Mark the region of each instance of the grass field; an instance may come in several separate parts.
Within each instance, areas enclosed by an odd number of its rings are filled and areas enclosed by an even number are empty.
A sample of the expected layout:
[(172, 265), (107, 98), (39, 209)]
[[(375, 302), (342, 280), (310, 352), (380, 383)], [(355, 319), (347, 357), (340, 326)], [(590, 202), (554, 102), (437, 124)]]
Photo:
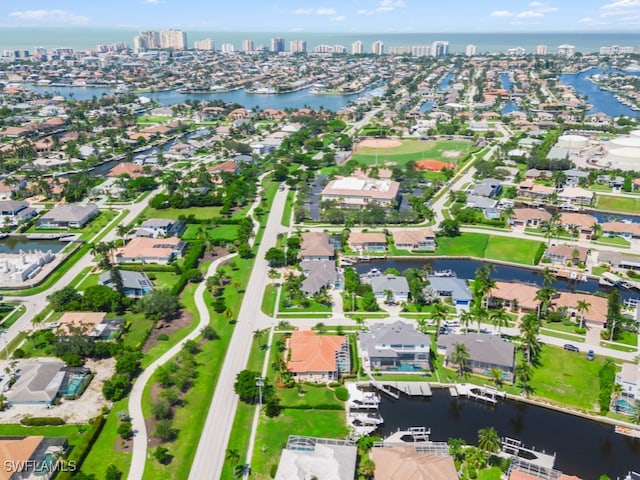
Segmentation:
[(437, 249), (435, 253), (438, 255), (455, 256), (470, 256), (494, 260), (505, 261), (529, 265), (534, 265), (535, 256), (541, 242), (532, 240), (518, 239), (502, 236), (495, 236), (479, 233), (472, 233), (466, 232), (457, 237), (441, 237), (437, 239)]
[(534, 368), (531, 383), (534, 397), (541, 397), (556, 402), (590, 411), (597, 409), (599, 389), (599, 380), (598, 373), (604, 362), (604, 358), (598, 357), (593, 361), (588, 361), (584, 354), (562, 350), (558, 348), (543, 346), (541, 351), (540, 362), (540, 367)]
[(628, 213), (631, 212), (640, 212), (640, 198), (632, 198), (617, 196), (612, 196), (598, 195), (596, 202), (596, 208), (609, 211)]
[[(403, 165), (410, 161), (429, 159), (455, 163), (456, 159), (464, 157), (471, 144), (467, 141), (447, 140), (422, 141), (414, 140), (403, 140), (401, 146), (393, 148), (384, 148), (364, 147), (359, 148), (352, 158), (352, 159), (364, 164), (375, 164), (377, 157), (377, 162), (381, 165), (386, 162), (392, 162), (398, 165)], [(443, 152), (454, 151), (460, 152), (458, 157), (446, 157)]]
[(146, 219), (153, 218), (162, 218), (176, 220), (181, 216), (193, 215), (198, 219), (209, 219), (213, 217), (219, 217), (222, 207), (217, 206), (203, 207), (193, 207), (186, 209), (167, 208), (165, 209), (156, 209), (149, 206), (144, 210), (143, 215)]
[[(231, 241), (235, 240), (237, 235), (238, 226), (233, 224), (221, 224), (223, 225), (218, 225), (207, 230), (207, 234), (210, 239), (221, 239)], [(200, 224), (189, 224), (182, 236), (182, 240), (194, 240), (199, 239), (200, 233)], [(191, 209), (188, 210), (190, 213)]]

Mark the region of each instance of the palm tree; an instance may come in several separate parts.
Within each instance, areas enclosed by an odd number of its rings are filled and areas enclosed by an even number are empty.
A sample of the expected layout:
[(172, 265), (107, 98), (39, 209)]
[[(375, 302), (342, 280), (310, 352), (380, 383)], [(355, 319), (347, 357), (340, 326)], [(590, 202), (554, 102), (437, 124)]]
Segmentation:
[(501, 440), (496, 430), (492, 427), (489, 427), (478, 430), (478, 447), (484, 451), (488, 453), (494, 453), (499, 451), (501, 444)]
[(492, 322), (499, 332), (502, 326), (507, 326), (510, 318), (505, 308), (501, 307), (491, 313), (490, 318)]
[(227, 461), (234, 465), (238, 465), (240, 461), (240, 456), (239, 452), (235, 449), (227, 449), (226, 452), (225, 457), (226, 461)]
[(126, 234), (127, 234), (129, 230), (127, 226), (123, 224), (120, 224), (116, 226), (117, 235), (120, 236), (124, 243), (124, 238)]
[(267, 331), (263, 330), (258, 329), (253, 332), (253, 337), (258, 343), (258, 348), (261, 349), (263, 348), (261, 341), (261, 339), (265, 336), (266, 332)]
[(439, 303), (434, 304), (432, 313), (431, 314), (432, 319), (436, 321), (436, 331), (435, 338), (437, 339), (442, 321), (446, 320), (448, 313), (448, 308), (443, 303), (437, 302)]
[(536, 314), (530, 312), (522, 317), (520, 323), (520, 330), (526, 354), (527, 362), (531, 363), (532, 359), (537, 355), (540, 345), (538, 338), (540, 324)]
[(521, 361), (516, 365), (514, 373), (516, 378), (519, 382), (519, 386), (522, 388), (522, 392), (527, 398), (531, 390), (529, 384), (531, 378), (531, 368), (528, 362)]
[(462, 326), (464, 326), (464, 332), (466, 335), (469, 326), (472, 322), (473, 321), (473, 317), (472, 313), (468, 310), (463, 310), (460, 315), (459, 319)]
[(503, 372), (501, 369), (497, 368), (493, 368), (489, 371), (491, 379), (494, 383), (496, 386), (500, 386), (502, 384), (503, 378), (502, 379)]
[(539, 318), (546, 315), (550, 304), (552, 299), (556, 292), (554, 288), (549, 285), (545, 285), (536, 292), (534, 299), (539, 302), (537, 314)]
[(487, 320), (489, 316), (488, 310), (480, 305), (477, 305), (473, 310), (473, 316), (477, 322), (478, 330), (479, 333), (480, 331), (482, 322)]
[(451, 362), (458, 366), (458, 376), (462, 376), (467, 368), (470, 357), (467, 347), (462, 343), (454, 343), (454, 349), (451, 355)]
[(425, 318), (421, 317), (417, 319), (418, 329), (421, 333), (426, 333), (427, 329), (427, 323)]
[(584, 322), (584, 317), (585, 313), (589, 311), (591, 304), (589, 303), (585, 300), (578, 300), (576, 307), (580, 314), (580, 328), (583, 328)]

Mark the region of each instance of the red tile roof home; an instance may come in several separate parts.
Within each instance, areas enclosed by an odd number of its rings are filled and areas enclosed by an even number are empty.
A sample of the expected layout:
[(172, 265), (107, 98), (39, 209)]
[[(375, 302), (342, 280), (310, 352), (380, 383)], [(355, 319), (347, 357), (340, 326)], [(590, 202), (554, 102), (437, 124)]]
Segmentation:
[(228, 160), (220, 164), (208, 167), (208, 170), (213, 173), (220, 172), (236, 173), (238, 169), (238, 165), (232, 160)]
[(26, 436), (28, 437), (5, 438), (0, 441), (0, 459), (8, 463), (3, 466), (10, 464), (11, 466), (15, 465), (16, 469), (10, 468), (0, 468), (0, 480), (9, 480), (15, 475), (16, 477), (20, 475), (18, 472), (18, 465), (23, 464), (21, 470), (27, 467), (26, 463), (33, 455), (44, 438), (43, 436)]
[(515, 300), (520, 308), (527, 310), (534, 310), (538, 308), (538, 303), (535, 299), (538, 287), (514, 282), (509, 282), (495, 281), (496, 286), (490, 292), (490, 297), (503, 300), (506, 302), (511, 302)]
[(175, 237), (165, 238), (159, 238), (135, 237), (127, 245), (119, 250), (116, 254), (116, 259), (119, 263), (123, 262), (166, 263), (172, 260), (175, 256), (180, 254), (184, 247), (184, 243), (180, 239)]
[[(608, 299), (604, 297), (600, 297), (595, 295), (567, 292), (560, 292), (559, 296), (551, 302), (557, 307), (564, 307), (577, 312), (577, 306), (579, 301), (586, 301), (590, 306), (584, 313), (585, 320), (603, 325), (606, 321), (608, 306)], [(582, 314), (579, 311), (578, 315)]]
[(602, 232), (618, 233), (622, 233), (631, 235), (636, 236), (640, 236), (640, 224), (638, 223), (611, 222), (609, 222), (602, 224)]
[(440, 456), (433, 453), (418, 453), (413, 445), (395, 445), (390, 447), (376, 447), (371, 450), (372, 457), (375, 465), (375, 479), (386, 480), (458, 480), (458, 476), (452, 456)]
[(345, 336), (331, 335), (318, 335), (312, 331), (294, 331), (289, 340), (289, 345), (290, 359), (287, 363), (287, 370), (290, 372), (300, 374), (322, 372), (336, 372), (338, 368), (336, 360), (336, 353), (341, 349), (347, 340)]
[(386, 245), (386, 237), (384, 233), (357, 232), (350, 232), (348, 243), (350, 246), (357, 245), (383, 244)]
[[(107, 174), (108, 177), (118, 177), (121, 175), (128, 175), (132, 178), (135, 178), (143, 176), (143, 166), (128, 162), (124, 162), (117, 165), (110, 170)], [(156, 170), (152, 167), (152, 171)]]
[(560, 224), (564, 226), (577, 226), (582, 229), (586, 229), (591, 230), (598, 222), (597, 218), (591, 215), (586, 214), (572, 213), (562, 213), (560, 216)]
[(307, 232), (302, 235), (301, 256), (303, 259), (308, 258), (325, 258), (329, 260), (335, 258), (335, 247), (330, 242), (329, 234), (322, 232)]

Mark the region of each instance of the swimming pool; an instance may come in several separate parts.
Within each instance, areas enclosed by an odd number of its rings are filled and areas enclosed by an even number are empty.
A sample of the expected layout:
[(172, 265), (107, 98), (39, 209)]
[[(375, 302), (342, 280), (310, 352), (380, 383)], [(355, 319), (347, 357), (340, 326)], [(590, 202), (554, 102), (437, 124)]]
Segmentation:
[(83, 373), (70, 373), (70, 377), (64, 386), (60, 389), (59, 395), (65, 397), (76, 396), (82, 389), (84, 385), (87, 375)]
[(615, 408), (616, 411), (623, 414), (630, 415), (634, 414), (636, 407), (630, 403), (626, 400), (621, 398), (616, 401)]

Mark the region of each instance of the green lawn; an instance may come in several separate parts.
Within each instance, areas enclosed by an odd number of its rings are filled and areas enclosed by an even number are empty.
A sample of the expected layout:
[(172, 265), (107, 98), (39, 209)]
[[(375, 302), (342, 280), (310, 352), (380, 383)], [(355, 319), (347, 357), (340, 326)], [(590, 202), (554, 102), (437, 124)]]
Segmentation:
[(285, 388), (277, 390), (277, 394), (281, 399), (281, 405), (286, 408), (298, 407), (297, 408), (306, 406), (311, 408), (326, 407), (340, 409), (344, 409), (344, 403), (336, 399), (334, 391), (325, 387), (313, 386), (304, 384), (300, 393), (297, 388)]
[(148, 219), (153, 218), (163, 218), (176, 220), (181, 216), (193, 215), (198, 219), (209, 219), (220, 216), (220, 211), (222, 207), (217, 206), (203, 207), (193, 207), (186, 209), (167, 208), (165, 209), (156, 209), (149, 206), (143, 212), (143, 217)]
[[(385, 148), (363, 147), (359, 148), (352, 158), (360, 163), (369, 165), (377, 162), (381, 165), (386, 162), (392, 162), (399, 165), (403, 165), (410, 161), (414, 161), (424, 159), (439, 160), (452, 163), (464, 157), (470, 145), (468, 141), (446, 140), (423, 141), (413, 140), (403, 140), (401, 146), (393, 148)], [(443, 153), (454, 151), (460, 152), (458, 157), (448, 157)]]
[(605, 272), (608, 272), (609, 268), (608, 267), (604, 267), (596, 266), (598, 267), (593, 267), (591, 273), (594, 275), (600, 275)]
[(459, 236), (455, 237), (439, 237), (437, 240), (437, 247), (436, 254), (447, 256), (470, 256), (482, 258), (488, 242), (488, 235), (479, 233), (463, 233)]
[(257, 432), (253, 460), (251, 464), (252, 471), (261, 476), (255, 478), (268, 478), (272, 465), (278, 465), (281, 451), (288, 439), (289, 435), (294, 435), (344, 439), (348, 433), (344, 411), (320, 410), (307, 410), (285, 409), (279, 417), (269, 419), (261, 413), (260, 424)]
[[(231, 241), (235, 240), (237, 235), (238, 226), (233, 224), (221, 224), (208, 229), (207, 232), (207, 236), (211, 239), (219, 239)], [(182, 236), (182, 240), (196, 240), (200, 238), (200, 224), (189, 224)]]
[(9, 313), (0, 323), (0, 329), (5, 330), (11, 327), (26, 311), (26, 307), (22, 304), (8, 304), (15, 306), (14, 310)]
[(542, 242), (531, 240), (520, 239), (503, 236), (489, 236), (488, 243), (484, 253), (484, 257), (489, 259), (513, 262), (522, 264), (533, 265), (535, 261), (535, 256)]
[(286, 202), (281, 223), (284, 226), (290, 226), (291, 220), (291, 214), (292, 214), (295, 192), (290, 190), (288, 193)]
[(105, 478), (106, 469), (110, 464), (114, 464), (123, 474), (123, 478), (126, 478), (129, 469), (131, 457), (130, 451), (116, 451), (115, 447), (121, 440), (117, 432), (120, 421), (117, 415), (119, 411), (127, 411), (128, 397), (115, 403), (99, 436), (82, 465), (81, 471), (88, 474), (95, 474), (97, 478)]
[(262, 303), (262, 311), (269, 316), (273, 316), (275, 310), (275, 306), (277, 297), (277, 288), (274, 284), (266, 285)]
[(588, 361), (583, 352), (571, 352), (555, 347), (543, 345), (540, 357), (540, 366), (533, 369), (533, 376), (530, 384), (534, 391), (533, 396), (546, 399), (559, 403), (589, 411), (598, 410), (599, 379), (598, 373), (604, 362), (603, 357), (598, 357), (593, 361)]
[(605, 237), (603, 236), (592, 242), (597, 244), (617, 246), (624, 247), (630, 247), (630, 242), (622, 237)]
[[(99, 274), (90, 274), (83, 279), (80, 284), (76, 286), (76, 290), (83, 291), (89, 287), (98, 285), (99, 281)], [(82, 279), (87, 272), (82, 272), (77, 278)]]
[(619, 196), (613, 196), (597, 195), (596, 208), (602, 210), (627, 213), (640, 211), (640, 198), (631, 198)]
[(170, 289), (179, 277), (176, 273), (166, 272), (148, 272), (147, 275), (151, 276), (153, 284), (156, 289)]

